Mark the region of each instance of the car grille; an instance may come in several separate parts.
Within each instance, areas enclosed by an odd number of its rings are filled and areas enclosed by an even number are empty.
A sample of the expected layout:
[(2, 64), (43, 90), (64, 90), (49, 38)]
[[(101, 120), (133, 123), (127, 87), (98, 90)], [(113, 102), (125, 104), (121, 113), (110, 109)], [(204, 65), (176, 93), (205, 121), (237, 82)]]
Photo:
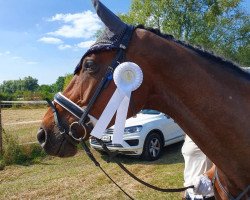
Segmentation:
[[(137, 139), (133, 140), (125, 140), (125, 142), (126, 142), (131, 146), (137, 146), (139, 144), (139, 140)], [(91, 144), (96, 145), (101, 145), (95, 140), (97, 139), (92, 138), (91, 140)], [(107, 146), (114, 146), (113, 143), (112, 145), (112, 141), (107, 142), (103, 141)], [(117, 147), (122, 147), (122, 146), (118, 144), (114, 145)]]
[(107, 134), (113, 134), (114, 133), (114, 129), (110, 128), (108, 129), (106, 129), (105, 132)]
[[(91, 140), (91, 144), (98, 145), (100, 145), (98, 141), (97, 143), (97, 140), (93, 138)], [(108, 142), (103, 141), (107, 146), (110, 145), (112, 145), (112, 141)]]

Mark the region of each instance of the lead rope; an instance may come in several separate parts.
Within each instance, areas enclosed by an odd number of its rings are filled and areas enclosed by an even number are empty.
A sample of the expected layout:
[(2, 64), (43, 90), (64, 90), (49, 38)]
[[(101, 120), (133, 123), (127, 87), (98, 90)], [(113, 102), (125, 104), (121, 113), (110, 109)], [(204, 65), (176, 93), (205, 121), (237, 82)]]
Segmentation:
[[(125, 173), (126, 173), (132, 178), (134, 179), (145, 186), (146, 186), (152, 189), (163, 192), (181, 192), (186, 190), (190, 188), (194, 188), (194, 186), (192, 185), (187, 187), (177, 188), (161, 188), (150, 184), (140, 179), (133, 174), (120, 162), (114, 159), (114, 158), (117, 154), (117, 152), (111, 152), (107, 147), (105, 143), (101, 140), (97, 138), (96, 137), (97, 142), (101, 145), (104, 151), (108, 154), (109, 158), (107, 162), (110, 162), (113, 158), (115, 162)], [(82, 146), (84, 150), (90, 159), (94, 162), (95, 166), (99, 167), (103, 172), (125, 195), (131, 199), (135, 199), (132, 197), (121, 188), (104, 170), (101, 166), (100, 164), (95, 158), (89, 148), (86, 144), (83, 139), (82, 139), (80, 143)]]

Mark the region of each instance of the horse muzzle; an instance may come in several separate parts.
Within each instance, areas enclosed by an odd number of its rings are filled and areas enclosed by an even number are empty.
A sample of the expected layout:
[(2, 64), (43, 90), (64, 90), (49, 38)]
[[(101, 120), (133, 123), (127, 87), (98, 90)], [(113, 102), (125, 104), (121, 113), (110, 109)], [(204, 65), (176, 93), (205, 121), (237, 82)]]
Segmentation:
[(54, 128), (53, 131), (49, 132), (44, 128), (42, 127), (38, 130), (37, 137), (39, 143), (46, 153), (53, 156), (66, 157), (74, 156), (76, 154), (77, 150), (76, 145), (77, 143), (73, 141), (70, 136), (68, 136), (68, 140), (65, 136), (67, 134), (62, 134), (59, 132), (57, 127)]
[[(73, 152), (75, 154), (76, 150), (75, 150), (78, 143), (89, 138), (91, 132), (97, 120), (93, 117), (88, 114), (88, 109), (80, 107), (61, 93), (57, 93), (54, 98), (54, 101), (50, 101), (49, 99), (46, 99), (53, 113), (54, 119), (55, 124), (51, 131), (51, 128), (46, 130), (45, 126), (41, 126), (43, 127), (38, 130), (37, 138), (39, 142), (48, 154), (63, 157), (67, 154), (67, 156), (72, 156)], [(60, 114), (55, 104), (58, 104), (70, 113), (75, 119), (79, 119), (79, 121), (67, 122), (65, 121), (65, 117)], [(62, 149), (62, 147), (69, 149), (74, 149), (69, 151), (72, 153), (64, 153), (67, 151)]]

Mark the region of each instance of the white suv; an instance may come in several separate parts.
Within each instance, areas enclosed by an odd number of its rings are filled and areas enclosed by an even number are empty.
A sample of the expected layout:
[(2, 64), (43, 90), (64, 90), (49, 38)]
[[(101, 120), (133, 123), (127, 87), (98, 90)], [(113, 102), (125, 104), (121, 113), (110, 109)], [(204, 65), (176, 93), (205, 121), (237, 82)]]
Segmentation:
[[(125, 147), (118, 145), (112, 144), (112, 140), (114, 128), (114, 126), (112, 126), (106, 130), (102, 137), (102, 139), (106, 144), (109, 150), (113, 151), (117, 151), (120, 153), (130, 155), (141, 155), (144, 159), (149, 160), (154, 160), (158, 159), (161, 154), (162, 150), (164, 146), (176, 143), (184, 140), (184, 133), (182, 129), (170, 117), (163, 113), (153, 110), (147, 109), (139, 112), (136, 117), (132, 117), (126, 120), (125, 128), (123, 138), (129, 147)], [(102, 148), (93, 136), (90, 140), (91, 147), (97, 150), (102, 150)]]

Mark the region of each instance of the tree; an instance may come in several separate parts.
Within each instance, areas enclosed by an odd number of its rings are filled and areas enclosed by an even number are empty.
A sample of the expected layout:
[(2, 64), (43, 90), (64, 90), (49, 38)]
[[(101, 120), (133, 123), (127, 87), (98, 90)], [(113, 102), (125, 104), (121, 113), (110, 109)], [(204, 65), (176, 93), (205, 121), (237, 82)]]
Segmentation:
[(38, 91), (40, 95), (41, 100), (42, 99), (47, 99), (45, 98), (52, 99), (53, 99), (54, 94), (52, 86), (48, 85), (42, 85), (40, 86), (39, 87)]
[(63, 90), (65, 78), (64, 76), (59, 76), (54, 84), (52, 84), (53, 90), (54, 92), (58, 92)]
[(39, 86), (38, 84), (38, 80), (34, 78), (31, 77), (31, 76), (27, 76), (29, 77), (26, 77), (22, 80), (20, 80), (23, 85), (23, 86), (22, 90), (21, 88), (18, 90), (29, 91), (35, 91), (37, 90)]
[(241, 10), (240, 5), (241, 0), (162, 0), (133, 0), (130, 10), (128, 14), (121, 15), (121, 18), (128, 23), (136, 25), (141, 24), (151, 27), (160, 29), (164, 33), (172, 34), (176, 38), (194, 44), (203, 46), (204, 48), (212, 50), (228, 58), (230, 58), (244, 65), (250, 65), (249, 56), (250, 58), (250, 21), (249, 17), (245, 12)]
[(4, 81), (0, 86), (0, 90), (2, 98), (7, 99), (5, 100), (9, 99), (13, 100), (21, 98), (32, 99), (33, 97), (32, 98), (33, 93), (37, 90), (39, 86), (38, 84), (38, 80), (29, 76), (22, 79), (16, 80), (12, 80)]
[(3, 84), (0, 85), (0, 92), (7, 93), (14, 93), (18, 91), (33, 91), (37, 90), (38, 86), (38, 80), (33, 78), (29, 76), (27, 77), (26, 77), (22, 80), (23, 79), (16, 80), (12, 80), (4, 81)]
[(65, 76), (64, 87), (63, 85), (63, 89), (64, 91), (72, 79), (74, 75), (72, 74), (66, 74)]
[(0, 100), (20, 100), (18, 99), (31, 100), (44, 99), (46, 98), (53, 99), (54, 94), (60, 91), (63, 91), (66, 87), (73, 77), (73, 74), (67, 74), (64, 76), (59, 76), (54, 84), (50, 85), (43, 85), (39, 86), (38, 81), (37, 79), (33, 78), (30, 76), (23, 78), (25, 79), (13, 80), (3, 81), (3, 82), (0, 86)]

